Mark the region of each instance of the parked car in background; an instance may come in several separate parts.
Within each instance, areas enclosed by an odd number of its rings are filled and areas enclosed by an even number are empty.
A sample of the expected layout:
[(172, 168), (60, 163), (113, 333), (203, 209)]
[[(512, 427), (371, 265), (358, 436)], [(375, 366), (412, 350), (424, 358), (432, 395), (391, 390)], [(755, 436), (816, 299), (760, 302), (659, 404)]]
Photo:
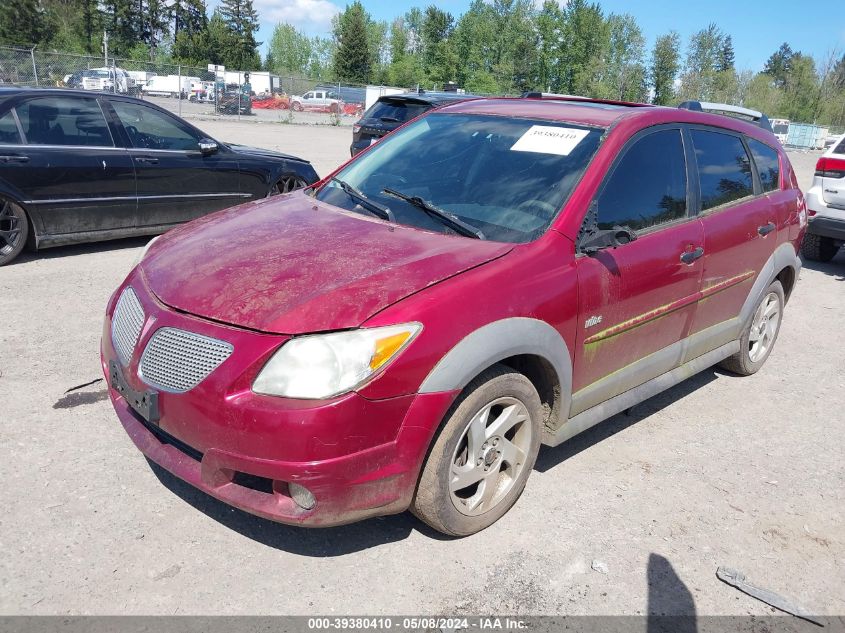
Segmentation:
[(830, 261), (845, 243), (845, 135), (840, 135), (818, 160), (811, 188), (807, 192), (806, 196), (809, 218), (809, 222), (802, 248), (803, 255), (808, 259), (824, 262)]
[(352, 156), (366, 148), (408, 121), (431, 109), (442, 105), (476, 97), (467, 94), (428, 92), (420, 91), (409, 93), (382, 96), (364, 113), (359, 121), (353, 125), (353, 139), (349, 150)]
[(244, 93), (240, 86), (234, 84), (226, 85), (225, 91), (219, 91), (217, 95), (217, 111), (224, 114), (233, 114), (248, 115), (252, 114), (252, 101), (250, 96)]
[(339, 112), (341, 107), (341, 101), (337, 92), (332, 90), (316, 89), (307, 92), (301, 96), (292, 96), (290, 99), (290, 108), (295, 111), (299, 111), (311, 109), (327, 110), (333, 112)]
[(112, 67), (94, 68), (83, 72), (81, 79), (81, 88), (85, 90), (109, 92), (124, 94), (129, 94), (135, 91), (135, 80), (130, 77), (126, 71), (120, 68)]
[(518, 500), (542, 444), (555, 445), (716, 363), (741, 376), (760, 371), (776, 342), (785, 306), (802, 266), (797, 255), (807, 216), (789, 158), (772, 133), (757, 124), (702, 112), (608, 101), (534, 98), (492, 98), (458, 102), (426, 113), (345, 164), (311, 192), (299, 192), (192, 223), (156, 240), (108, 301), (101, 342), (102, 367), (117, 416), (135, 445), (152, 461), (209, 495), (268, 519), (322, 527), (407, 510), (444, 534), (467, 535), (491, 525)]
[(1, 87), (0, 92), (0, 265), (12, 262), (28, 242), (36, 249), (76, 242), (96, 241), (134, 235), (154, 235), (207, 213), (277, 193), (288, 192), (315, 182), (318, 176), (309, 162), (297, 157), (216, 141), (194, 126), (155, 105), (127, 96), (60, 89), (32, 89)]
[(786, 145), (788, 137), (790, 120), (786, 119), (781, 119), (775, 118), (770, 120), (773, 132), (778, 140), (782, 145)]
[(151, 96), (159, 96), (171, 98), (182, 98), (187, 99), (191, 92), (191, 89), (194, 79), (188, 76), (170, 75), (158, 75), (150, 78), (143, 86), (142, 89), (143, 94)]

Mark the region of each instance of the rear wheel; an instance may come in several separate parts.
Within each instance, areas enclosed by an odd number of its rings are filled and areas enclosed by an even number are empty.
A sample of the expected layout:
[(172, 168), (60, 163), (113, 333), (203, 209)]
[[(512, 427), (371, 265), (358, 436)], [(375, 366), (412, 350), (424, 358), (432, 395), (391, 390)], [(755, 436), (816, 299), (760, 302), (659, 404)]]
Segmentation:
[(298, 102), (294, 102), (292, 106), (293, 110), (298, 112), (303, 110), (303, 106), (302, 104)]
[(25, 211), (18, 205), (8, 200), (0, 198), (0, 266), (8, 263), (17, 257), (24, 248), (29, 234), (29, 226)]
[(823, 262), (829, 262), (836, 255), (838, 248), (832, 238), (817, 235), (806, 232), (801, 249), (803, 256), (811, 260)]
[(522, 492), (539, 451), (542, 423), (542, 406), (536, 389), (526, 377), (505, 366), (497, 365), (486, 371), (469, 384), (452, 408), (424, 466), (412, 507), (413, 513), (429, 525), (446, 534), (460, 536), (472, 534), (490, 526), (511, 508)]
[(274, 186), (271, 190), (269, 196), (277, 195), (291, 192), (306, 186), (307, 184), (303, 179), (298, 176), (290, 174), (282, 177)]
[(778, 335), (782, 320), (785, 301), (782, 285), (779, 281), (775, 281), (765, 291), (749, 323), (746, 327), (740, 340), (740, 351), (720, 363), (722, 367), (734, 373), (745, 376), (755, 373), (761, 368), (772, 351)]

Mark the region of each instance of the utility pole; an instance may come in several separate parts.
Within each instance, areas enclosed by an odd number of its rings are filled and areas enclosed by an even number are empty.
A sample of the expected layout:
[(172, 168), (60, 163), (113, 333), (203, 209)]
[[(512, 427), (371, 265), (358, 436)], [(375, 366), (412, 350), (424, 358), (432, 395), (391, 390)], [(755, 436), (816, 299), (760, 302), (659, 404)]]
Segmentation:
[(103, 40), (104, 62), (104, 66), (107, 67), (108, 65), (108, 43), (109, 37), (107, 32), (104, 28), (103, 35)]

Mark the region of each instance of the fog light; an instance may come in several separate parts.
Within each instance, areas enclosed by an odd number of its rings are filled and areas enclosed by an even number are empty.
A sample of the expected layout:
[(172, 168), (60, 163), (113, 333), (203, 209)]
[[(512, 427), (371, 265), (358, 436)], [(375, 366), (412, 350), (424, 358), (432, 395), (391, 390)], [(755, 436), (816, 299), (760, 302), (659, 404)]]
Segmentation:
[(294, 483), (289, 483), (288, 487), (291, 496), (297, 505), (306, 510), (310, 510), (317, 504), (314, 496), (308, 489), (301, 485)]

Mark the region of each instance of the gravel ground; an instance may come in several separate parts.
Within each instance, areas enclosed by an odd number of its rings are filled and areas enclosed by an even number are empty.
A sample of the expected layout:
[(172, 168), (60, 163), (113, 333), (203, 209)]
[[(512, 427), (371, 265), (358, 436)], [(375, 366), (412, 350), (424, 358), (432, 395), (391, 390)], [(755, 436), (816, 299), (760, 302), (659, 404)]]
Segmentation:
[[(521, 501), (499, 523), (479, 534), (460, 540), (444, 539), (405, 514), (333, 529), (307, 530), (276, 525), (230, 508), (194, 490), (144, 460), (113, 415), (102, 381), (66, 394), (67, 389), (100, 378), (98, 343), (105, 303), (138, 254), (145, 240), (135, 239), (49, 250), (0, 270), (0, 402), (0, 477), (5, 482), (0, 527), (0, 614), (389, 614), (393, 613), (636, 614), (652, 613), (769, 614), (773, 610), (715, 579), (717, 565), (743, 570), (751, 581), (789, 597), (821, 615), (845, 613), (845, 469), (845, 369), (841, 320), (845, 309), (845, 257), (841, 253), (832, 264), (806, 266), (786, 312), (779, 341), (764, 370), (749, 378), (737, 378), (711, 369), (554, 449), (544, 448)], [(303, 154), (324, 174), (348, 156), (349, 129), (211, 121), (200, 123), (212, 136)], [(816, 154), (794, 154), (802, 185), (808, 187)]]

